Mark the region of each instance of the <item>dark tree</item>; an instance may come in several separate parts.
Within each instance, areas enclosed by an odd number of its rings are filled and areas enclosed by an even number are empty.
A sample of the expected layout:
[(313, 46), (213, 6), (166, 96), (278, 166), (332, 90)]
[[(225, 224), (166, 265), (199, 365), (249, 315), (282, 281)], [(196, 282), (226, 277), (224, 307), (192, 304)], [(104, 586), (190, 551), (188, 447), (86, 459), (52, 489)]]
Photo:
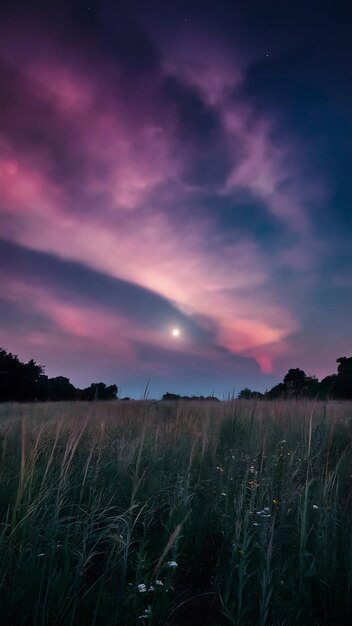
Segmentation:
[(116, 384), (112, 384), (112, 385), (106, 387), (105, 394), (105, 398), (102, 399), (111, 400), (116, 400), (118, 397), (118, 388)]
[(252, 390), (248, 388), (245, 388), (240, 391), (238, 395), (238, 399), (259, 399), (264, 397), (264, 394), (260, 392), (256, 391), (252, 391)]
[(352, 357), (339, 357), (337, 360), (338, 365), (337, 372), (338, 370), (335, 389), (335, 393), (336, 397), (341, 398), (348, 399), (352, 399)]
[(162, 396), (162, 400), (170, 401), (174, 401), (182, 399), (180, 395), (167, 392)]
[(61, 400), (65, 401), (72, 400), (76, 399), (77, 392), (75, 387), (70, 382), (68, 378), (61, 376), (49, 379), (50, 400), (55, 401)]
[(305, 388), (307, 383), (307, 376), (304, 371), (298, 368), (293, 369), (289, 369), (283, 380), (284, 386), (285, 386), (285, 390), (288, 395), (301, 395)]
[(316, 377), (306, 375), (304, 371), (298, 368), (290, 369), (284, 378), (283, 382), (278, 384), (266, 393), (266, 397), (272, 399), (281, 397), (288, 398), (293, 396), (298, 397), (302, 397), (326, 399), (330, 398), (343, 399), (352, 399), (352, 357), (340, 357), (337, 359), (338, 367), (338, 373), (325, 377), (320, 383)]
[(298, 368), (291, 368), (284, 377), (283, 382), (278, 384), (265, 394), (270, 399), (280, 398), (301, 397), (307, 397), (311, 398), (318, 397), (320, 392), (319, 380), (314, 376), (309, 376), (302, 370)]
[(171, 401), (175, 401), (179, 400), (186, 401), (212, 401), (219, 402), (218, 398), (212, 395), (210, 396), (206, 396), (206, 397), (202, 395), (198, 396), (189, 396), (185, 395), (183, 396), (179, 395), (168, 392), (162, 396), (162, 400)]
[(286, 394), (286, 389), (285, 384), (281, 382), (274, 386), (273, 388), (266, 392), (265, 396), (270, 399), (272, 399), (285, 398)]
[(36, 388), (41, 375), (43, 374), (44, 368), (38, 364), (32, 359), (26, 363), (21, 362), (16, 355), (8, 352), (4, 349), (0, 348), (0, 401), (30, 401), (36, 399)]
[(93, 383), (87, 388), (83, 389), (80, 393), (80, 399), (89, 401), (102, 400), (113, 400), (117, 399), (117, 395), (118, 389), (116, 385), (105, 386), (107, 385), (102, 382), (97, 383)]
[(110, 400), (117, 399), (118, 388), (115, 384), (106, 387), (105, 383), (93, 383), (89, 388), (82, 390), (76, 389), (69, 379), (63, 376), (48, 378), (44, 373), (44, 367), (40, 366), (32, 359), (26, 363), (21, 362), (16, 355), (8, 352), (4, 349), (0, 347), (0, 402), (9, 401), (32, 401), (36, 400), (43, 401), (63, 401), (79, 399), (96, 400)]
[(320, 384), (318, 380), (315, 376), (307, 376), (306, 379), (306, 385), (304, 390), (303, 391), (303, 395), (304, 395), (310, 398), (320, 397)]
[(49, 379), (47, 376), (43, 375), (39, 377), (36, 390), (36, 399), (43, 401), (65, 401), (77, 399), (77, 390), (70, 382), (68, 378), (60, 376)]
[(50, 400), (50, 395), (49, 378), (45, 374), (41, 374), (39, 377), (36, 387), (36, 398), (34, 399), (41, 401), (45, 401)]
[(319, 385), (319, 398), (324, 399), (334, 398), (336, 389), (337, 379), (337, 374), (332, 374), (334, 375), (329, 375), (322, 379)]

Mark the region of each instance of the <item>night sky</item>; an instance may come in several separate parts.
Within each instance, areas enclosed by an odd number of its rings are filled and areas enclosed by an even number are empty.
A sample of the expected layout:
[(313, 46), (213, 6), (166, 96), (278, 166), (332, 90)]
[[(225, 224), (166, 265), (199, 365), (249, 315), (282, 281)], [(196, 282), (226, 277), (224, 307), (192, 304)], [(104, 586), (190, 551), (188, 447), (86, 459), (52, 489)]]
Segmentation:
[(3, 3), (1, 34), (1, 301), (1, 345), (25, 360), (34, 358), (50, 376), (65, 375), (78, 387), (100, 380), (119, 385), (121, 394), (140, 397), (149, 378), (152, 398), (167, 392), (222, 395), (245, 386), (263, 390), (280, 380), (289, 367), (300, 367), (320, 378), (336, 370), (336, 358), (352, 352), (352, 6), (350, 2), (248, 0), (240, 2), (181, 0), (111, 2), (11, 2)]

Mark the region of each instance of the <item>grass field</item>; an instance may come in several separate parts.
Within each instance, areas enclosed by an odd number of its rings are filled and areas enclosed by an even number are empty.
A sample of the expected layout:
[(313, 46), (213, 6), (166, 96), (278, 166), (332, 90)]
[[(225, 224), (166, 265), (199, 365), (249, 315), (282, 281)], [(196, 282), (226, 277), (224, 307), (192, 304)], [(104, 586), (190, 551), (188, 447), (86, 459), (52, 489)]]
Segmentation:
[(339, 626), (350, 623), (352, 605), (352, 403), (274, 402), (233, 401), (217, 403), (169, 403), (123, 401), (108, 403), (9, 404), (0, 406), (0, 523), (0, 621), (3, 626), (52, 625), (209, 625), (267, 626), (318, 625)]

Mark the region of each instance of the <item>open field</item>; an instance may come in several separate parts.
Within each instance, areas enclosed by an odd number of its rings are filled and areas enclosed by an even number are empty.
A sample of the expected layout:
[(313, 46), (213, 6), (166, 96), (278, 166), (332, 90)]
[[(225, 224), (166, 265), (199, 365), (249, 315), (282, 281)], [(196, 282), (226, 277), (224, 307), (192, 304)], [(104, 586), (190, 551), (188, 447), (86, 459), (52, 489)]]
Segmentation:
[(161, 625), (178, 625), (339, 626), (349, 623), (352, 607), (352, 403), (274, 402), (254, 401), (167, 403), (121, 401), (108, 403), (5, 404), (0, 407), (0, 523), (0, 622), (4, 625)]

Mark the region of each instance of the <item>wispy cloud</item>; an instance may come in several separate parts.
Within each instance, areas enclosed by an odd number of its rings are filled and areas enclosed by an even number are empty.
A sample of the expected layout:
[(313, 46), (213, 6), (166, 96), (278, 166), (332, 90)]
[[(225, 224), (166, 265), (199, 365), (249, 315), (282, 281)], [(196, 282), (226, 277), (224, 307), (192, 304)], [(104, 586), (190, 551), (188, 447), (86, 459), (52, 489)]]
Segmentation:
[[(41, 32), (40, 47), (32, 36), (15, 48), (9, 39), (5, 41), (6, 99), (2, 150), (4, 237), (23, 246), (84, 265), (103, 274), (155, 292), (175, 307), (175, 312), (194, 321), (205, 333), (203, 342), (175, 345), (173, 350), (217, 361), (218, 349), (256, 359), (264, 372), (272, 371), (272, 359), (285, 350), (285, 339), (300, 327), (294, 310), (280, 296), (280, 286), (273, 278), (273, 271), (292, 262), (297, 269), (306, 249), (306, 268), (312, 257), (305, 247), (310, 235), (310, 219), (299, 184), (299, 176), (285, 147), (274, 139), (273, 120), (253, 108), (237, 91), (245, 76), (245, 61), (229, 60), (226, 50), (206, 48), (201, 39), (182, 51), (173, 46), (159, 50), (160, 61), (143, 76), (128, 76), (118, 59), (95, 58), (91, 65), (91, 52), (83, 49), (78, 53), (68, 46), (64, 53)], [(154, 328), (93, 304), (73, 302), (49, 287), (15, 282), (9, 298), (18, 300), (21, 293), (65, 335), (91, 338), (107, 351), (121, 351), (130, 362), (139, 360), (135, 347), (139, 343), (167, 351), (169, 339), (164, 327)], [(261, 201), (269, 216), (282, 221), (283, 228), (293, 235), (293, 244), (270, 259), (249, 231), (238, 228), (231, 239), (209, 207), (208, 199), (232, 198), (236, 215), (236, 198), (243, 194)], [(205, 170), (202, 183), (193, 181), (190, 172), (207, 151), (208, 165), (224, 159), (223, 176), (209, 186)], [(197, 123), (204, 125), (197, 135)]]

